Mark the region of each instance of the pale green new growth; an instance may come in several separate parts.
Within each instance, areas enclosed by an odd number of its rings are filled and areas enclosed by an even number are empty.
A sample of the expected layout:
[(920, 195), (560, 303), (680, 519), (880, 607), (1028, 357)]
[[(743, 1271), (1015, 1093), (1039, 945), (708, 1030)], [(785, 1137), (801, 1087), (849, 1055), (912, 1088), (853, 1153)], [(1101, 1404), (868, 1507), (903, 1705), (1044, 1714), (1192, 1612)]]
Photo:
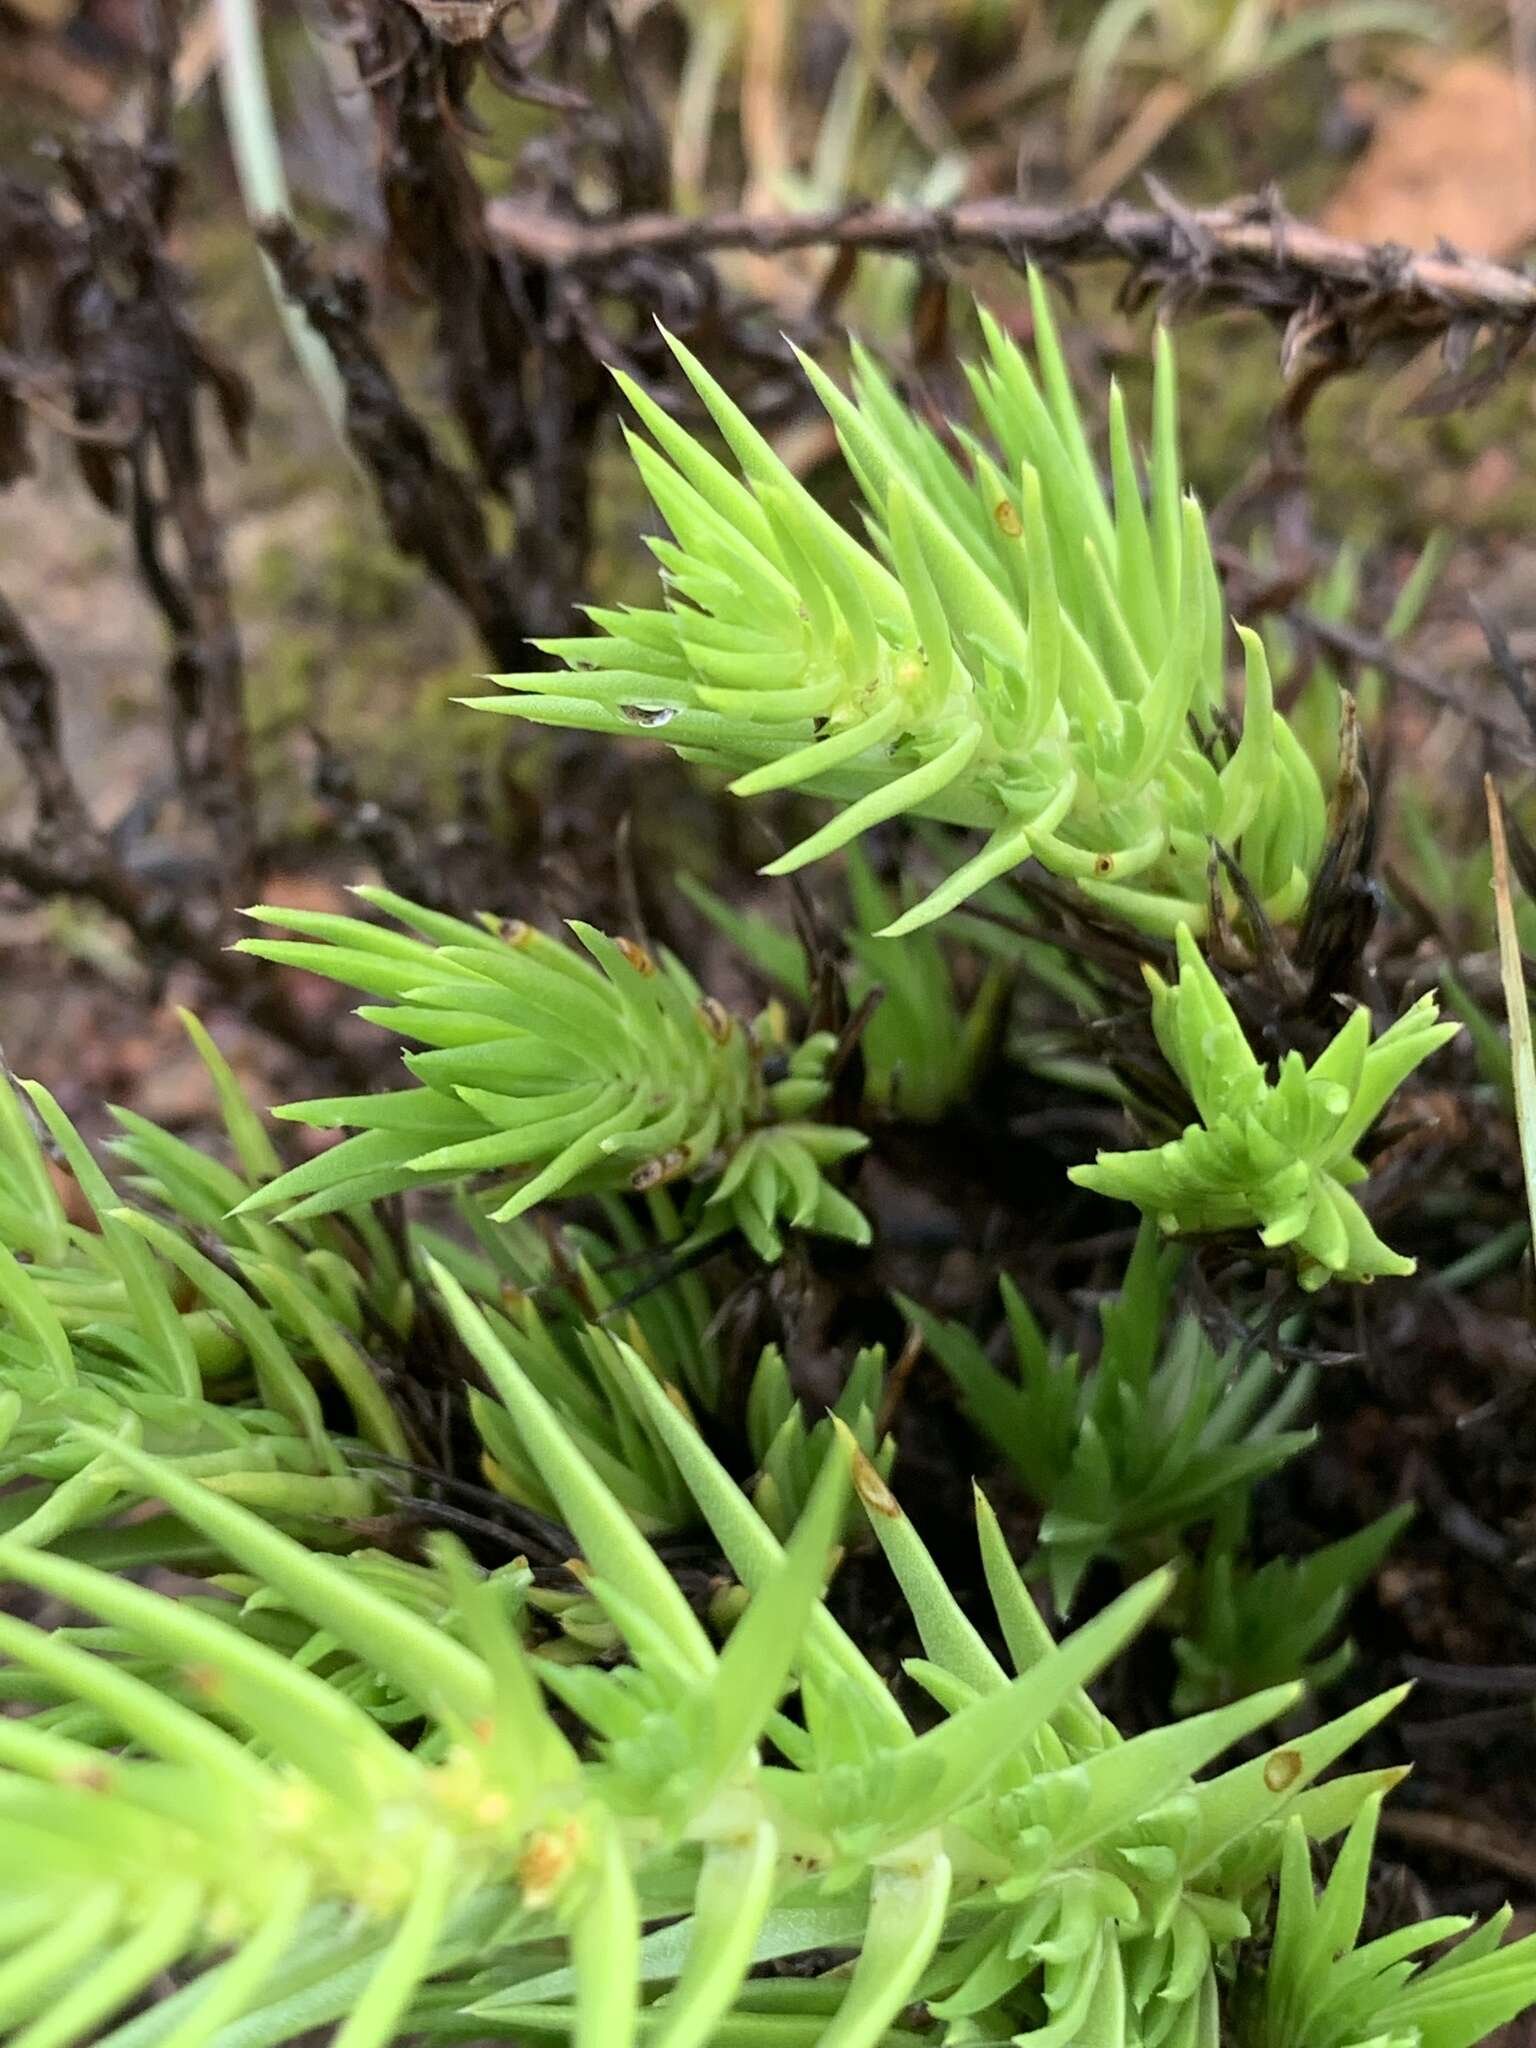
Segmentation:
[(1354, 1281), (1411, 1273), (1415, 1265), (1383, 1243), (1349, 1188), (1367, 1175), (1354, 1153), (1396, 1089), (1459, 1026), (1440, 1023), (1434, 998), (1426, 995), (1372, 1043), (1369, 1011), (1357, 1007), (1326, 1049), (1309, 1064), (1293, 1049), (1280, 1062), (1278, 1079), (1271, 1081), (1187, 927), (1178, 930), (1179, 979), (1172, 986), (1147, 967), (1154, 1029), (1162, 1051), (1185, 1085), (1201, 1118), (1178, 1138), (1151, 1150), (1099, 1155), (1096, 1164), (1070, 1169), (1076, 1183), (1137, 1205), (1167, 1232), (1196, 1233), (1257, 1229), (1266, 1248), (1290, 1248), (1303, 1286), (1317, 1290), (1335, 1276)]
[(893, 1437), (880, 1434), (879, 1418), (885, 1386), (885, 1354), (879, 1346), (862, 1348), (855, 1357), (837, 1401), (813, 1423), (808, 1421), (778, 1346), (769, 1346), (760, 1357), (747, 1394), (746, 1432), (758, 1469), (748, 1488), (754, 1507), (777, 1536), (784, 1537), (801, 1516), (824, 1458), (831, 1453), (832, 1439), (840, 1430), (883, 1480), (889, 1473), (897, 1451)]
[(1301, 910), (1324, 843), (1325, 799), (1315, 771), (1275, 710), (1263, 646), (1246, 631), (1247, 700), (1240, 738), (1228, 750), (1215, 735), (1224, 698), (1222, 604), (1202, 513), (1180, 484), (1172, 347), (1160, 333), (1147, 501), (1119, 391), (1111, 391), (1107, 494), (1071, 389), (1043, 288), (1031, 279), (1039, 373), (984, 309), (985, 359), (968, 371), (987, 440), (954, 427), (962, 452), (908, 409), (862, 350), (850, 399), (811, 361), (803, 366), (833, 421), (866, 510), (867, 541), (840, 528), (681, 342), (669, 344), (729, 446), (736, 468), (723, 465), (628, 378), (620, 381), (655, 445), (631, 436), (631, 450), (672, 536), (652, 543), (667, 591), (663, 608), (592, 611), (598, 634), (540, 643), (568, 667), (497, 678), (517, 695), (475, 703), (537, 721), (612, 733), (658, 732), (679, 754), (729, 769), (738, 795), (796, 787), (838, 802), (835, 816), (765, 871), (787, 874), (903, 813), (984, 830), (984, 846), (886, 929), (899, 934), (940, 916), (1031, 857), (1137, 927), (1167, 936), (1181, 920), (1200, 930), (1209, 912), (1211, 841), (1236, 854), (1268, 916), (1284, 921)]
[[(735, 460), (724, 464), (628, 379), (624, 388), (653, 439), (630, 445), (672, 537), (654, 542), (666, 590), (661, 608), (593, 611), (596, 634), (541, 643), (567, 666), (499, 679), (517, 694), (478, 702), (534, 720), (618, 734), (654, 730), (686, 758), (729, 768), (739, 795), (795, 788), (836, 801), (835, 816), (765, 871), (784, 875), (903, 815), (984, 830), (987, 839), (917, 902), (893, 903), (854, 854), (854, 988), (891, 987), (865, 1041), (870, 1106), (935, 1119), (965, 1097), (986, 1054), (1006, 972), (964, 1013), (934, 939), (876, 957), (1031, 861), (1072, 883), (1095, 907), (1181, 949), (1178, 988), (1154, 980), (1156, 1034), (1201, 1114), (1178, 1142), (1075, 1170), (1079, 1183), (1136, 1203), (1172, 1232), (1258, 1230), (1269, 1249), (1290, 1245), (1305, 1285), (1412, 1270), (1379, 1239), (1348, 1187), (1364, 1175), (1353, 1150), (1400, 1080), (1450, 1034), (1426, 999), (1371, 1047), (1363, 1012), (1311, 1066), (1291, 1051), (1272, 1086), (1193, 943), (1211, 921), (1282, 924), (1303, 914), (1328, 840), (1327, 807), (1317, 766), (1276, 706), (1263, 643), (1241, 628), (1247, 680), (1240, 721), (1226, 709), (1223, 604), (1201, 510), (1181, 487), (1172, 346), (1158, 335), (1146, 495), (1119, 392), (1111, 392), (1105, 491), (1041, 284), (1031, 278), (1037, 368), (984, 310), (985, 360), (968, 371), (986, 441), (958, 426), (947, 435), (915, 416), (859, 350), (852, 398), (806, 361), (865, 505), (865, 539), (838, 526), (688, 350), (671, 345)], [(407, 1056), (421, 1090), (295, 1105), (285, 1114), (360, 1132), (248, 1201), (296, 1219), (419, 1185), (517, 1169), (499, 1216), (513, 1217), (550, 1195), (646, 1189), (685, 1175), (710, 1189), (688, 1213), (695, 1239), (736, 1225), (763, 1258), (778, 1257), (785, 1223), (865, 1243), (868, 1225), (823, 1170), (862, 1146), (860, 1134), (807, 1120), (827, 1092), (825, 1035), (791, 1047), (772, 1023), (750, 1033), (699, 993), (678, 964), (575, 926), (595, 965), (538, 934), (464, 925), (374, 892), (419, 938), (313, 913), (263, 912), (302, 936), (246, 949), (347, 980), (392, 1000), (366, 1014), (432, 1049)], [(766, 923), (694, 893), (775, 976), (799, 987), (799, 956)], [(786, 1075), (766, 1079), (770, 1037)]]
[(863, 1243), (869, 1228), (854, 1204), (832, 1187), (823, 1170), (866, 1144), (861, 1134), (810, 1120), (826, 1095), (827, 1034), (791, 1046), (773, 1012), (749, 1026), (701, 991), (678, 960), (573, 923), (580, 952), (522, 923), (468, 924), (374, 888), (357, 892), (409, 928), (409, 935), (358, 919), (274, 906), (251, 913), (300, 937), (241, 941), (242, 949), (279, 964), (304, 967), (382, 999), (359, 1014), (428, 1049), (404, 1055), (417, 1088), (291, 1104), (277, 1114), (312, 1125), (349, 1127), (359, 1133), (247, 1197), (240, 1214), (277, 1210), (288, 1223), (414, 1188), (497, 1175), (505, 1189), (495, 1220), (513, 1219), (548, 1197), (586, 1192), (645, 1192), (688, 1177), (710, 1186), (693, 1220), (701, 1237), (736, 1225), (763, 1258), (778, 1257), (785, 1223)]

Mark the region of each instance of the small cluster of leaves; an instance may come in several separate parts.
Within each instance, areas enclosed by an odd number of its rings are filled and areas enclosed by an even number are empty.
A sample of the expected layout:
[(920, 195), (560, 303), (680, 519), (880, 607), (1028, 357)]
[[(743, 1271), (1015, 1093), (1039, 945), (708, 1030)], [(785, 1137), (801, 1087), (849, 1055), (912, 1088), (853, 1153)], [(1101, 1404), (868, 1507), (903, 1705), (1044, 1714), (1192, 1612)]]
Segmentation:
[(1243, 1365), (1238, 1350), (1216, 1351), (1191, 1313), (1168, 1329), (1168, 1316), (1180, 1255), (1143, 1227), (1121, 1289), (1101, 1307), (1102, 1339), (1094, 1366), (1050, 1343), (1015, 1285), (1005, 1277), (1001, 1285), (1015, 1372), (996, 1366), (978, 1339), (959, 1325), (943, 1323), (911, 1301), (902, 1304), (953, 1383), (967, 1418), (1008, 1461), (1044, 1512), (1039, 1539), (1055, 1602), (1066, 1612), (1088, 1567), (1101, 1558), (1136, 1573), (1167, 1556), (1170, 1544), (1311, 1444), (1312, 1432), (1290, 1427), (1310, 1396), (1313, 1375), (1303, 1367), (1282, 1384), (1271, 1356), (1259, 1351)]
[(1224, 1503), (1191, 1584), (1183, 1588), (1179, 1631), (1172, 1646), (1181, 1672), (1172, 1700), (1177, 1713), (1199, 1712), (1294, 1675), (1316, 1692), (1335, 1681), (1353, 1660), (1353, 1643), (1334, 1639), (1353, 1596), (1370, 1579), (1413, 1515), (1413, 1503), (1404, 1503), (1351, 1534), (1297, 1558), (1280, 1556), (1256, 1566), (1248, 1546), (1249, 1499), (1234, 1494)]
[(1153, 1026), (1161, 1049), (1188, 1092), (1201, 1118), (1179, 1137), (1151, 1150), (1099, 1155), (1096, 1164), (1070, 1170), (1076, 1183), (1138, 1206), (1167, 1232), (1204, 1233), (1256, 1229), (1265, 1248), (1290, 1250), (1303, 1286), (1314, 1291), (1336, 1276), (1357, 1282), (1412, 1273), (1415, 1264), (1383, 1243), (1350, 1188), (1367, 1177), (1355, 1151), (1399, 1085), (1460, 1027), (1439, 1022), (1435, 999), (1426, 995), (1372, 1042), (1370, 1011), (1357, 1006), (1327, 1048), (1309, 1064), (1297, 1050), (1288, 1051), (1271, 1081), (1187, 926), (1178, 935), (1179, 979), (1170, 985), (1148, 966)]
[(1255, 1984), (1247, 1997), (1255, 2048), (1350, 2048), (1368, 2036), (1373, 2048), (1421, 2048), (1460, 2027), (1521, 1978), (1518, 1944), (1498, 1949), (1511, 1915), (1507, 1906), (1425, 1968), (1412, 1961), (1430, 1947), (1465, 1933), (1466, 1922), (1450, 1916), (1409, 1925), (1359, 1945), (1381, 1799), (1367, 1801), (1353, 1823), (1321, 1895), (1314, 1892), (1309, 1851), (1303, 1832), (1289, 1824), (1282, 1859), (1271, 1968), (1262, 1992)]
[(1351, 1599), (1375, 1570), (1412, 1513), (1406, 1506), (1299, 1560), (1253, 1561), (1249, 1532), (1254, 1487), (1313, 1444), (1315, 1431), (1294, 1427), (1313, 1390), (1314, 1369), (1298, 1366), (1284, 1379), (1268, 1351), (1212, 1345), (1193, 1312), (1170, 1319), (1181, 1255), (1144, 1223), (1120, 1290), (1100, 1305), (1101, 1340), (1094, 1363), (1049, 1341), (1012, 1281), (1001, 1282), (1012, 1371), (997, 1365), (977, 1336), (906, 1301), (902, 1305), (953, 1384), (966, 1418), (1006, 1461), (1040, 1509), (1039, 1562), (1059, 1612), (1068, 1612), (1091, 1565), (1107, 1561), (1130, 1579), (1168, 1562), (1179, 1568), (1179, 1587), (1164, 1613), (1180, 1674), (1172, 1702), (1178, 1714), (1198, 1713), (1299, 1676), (1316, 1692), (1338, 1678), (1354, 1652), (1338, 1635)]
[(291, 1120), (358, 1133), (257, 1191), (241, 1213), (276, 1211), (291, 1222), (411, 1189), (499, 1174), (507, 1190), (494, 1219), (514, 1219), (549, 1197), (589, 1192), (642, 1192), (690, 1177), (707, 1187), (691, 1220), (702, 1237), (736, 1227), (766, 1260), (779, 1256), (785, 1223), (865, 1244), (869, 1226), (855, 1206), (830, 1184), (824, 1169), (864, 1147), (862, 1134), (811, 1120), (827, 1094), (828, 1034), (790, 1044), (780, 1015), (769, 1011), (750, 1025), (701, 991), (677, 959), (577, 922), (578, 951), (521, 922), (471, 924), (373, 888), (358, 893), (408, 929), (321, 912), (262, 907), (251, 914), (300, 937), (244, 940), (242, 949), (279, 964), (304, 967), (380, 999), (359, 1014), (427, 1050), (405, 1054), (416, 1088), (295, 1103), (278, 1112)]
[[(6, 1574), (92, 1617), (110, 1641), (77, 1640), (0, 1615), (0, 1650), (113, 1727), (110, 1751), (39, 1719), (0, 1718), (0, 2022), (23, 2048), (276, 2043), (336, 2019), (342, 2048), (491, 2031), (570, 2038), (581, 2048), (743, 2048), (770, 2035), (790, 2048), (871, 2048), (1023, 2037), (1044, 2048), (1085, 2040), (1150, 2048), (1216, 2048), (1224, 2005), (1256, 2011), (1273, 2048), (1410, 2040), (1419, 2048), (1467, 2048), (1536, 1996), (1536, 1943), (1499, 1946), (1500, 1918), (1425, 1971), (1400, 1960), (1467, 1927), (1443, 1921), (1355, 1951), (1357, 1895), (1388, 1770), (1316, 1781), (1393, 1703), (1393, 1694), (1211, 1777), (1195, 1774), (1297, 1699), (1290, 1685), (1177, 1725), (1124, 1740), (1082, 1690), (1167, 1596), (1171, 1575), (1156, 1573), (1059, 1645), (1046, 1632), (983, 1501), (977, 1527), (1008, 1666), (988, 1650), (879, 1476), (849, 1447), (859, 1493), (916, 1621), (925, 1654), (907, 1667), (932, 1702), (921, 1735), (822, 1603), (827, 1554), (844, 1511), (845, 1460), (828, 1460), (787, 1550), (714, 1460), (692, 1423), (632, 1353), (625, 1370), (750, 1597), (722, 1651), (485, 1317), (444, 1271), (444, 1298), (582, 1549), (589, 1591), (630, 1654), (612, 1667), (529, 1659), (505, 1591), (443, 1539), (436, 1558), (454, 1625), (382, 1574), (316, 1554), (170, 1463), (86, 1428), (88, 1443), (266, 1589), (270, 1609), (329, 1647), (311, 1666), (214, 1612), (10, 1538), (0, 1543)], [(1333, 1882), (1314, 1902), (1306, 1846), (1349, 1829)], [(852, 1967), (754, 1975), (761, 1963), (852, 1949)], [(191, 1977), (141, 2018), (133, 2005), (169, 1969)], [(380, 1725), (407, 1702), (424, 1731), (404, 1748)], [(158, 1658), (192, 1678), (184, 1697), (144, 1676)], [(356, 1686), (361, 1669), (377, 1673), (387, 1712)]]

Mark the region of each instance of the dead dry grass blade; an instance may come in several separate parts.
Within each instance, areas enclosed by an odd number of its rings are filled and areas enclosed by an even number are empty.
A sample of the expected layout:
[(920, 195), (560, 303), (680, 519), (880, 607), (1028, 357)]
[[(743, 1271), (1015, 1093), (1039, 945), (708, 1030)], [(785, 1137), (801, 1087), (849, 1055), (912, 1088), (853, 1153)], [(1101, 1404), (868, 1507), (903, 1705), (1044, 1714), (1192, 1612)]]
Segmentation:
[(1508, 1018), (1516, 1115), (1529, 1213), (1536, 1231), (1536, 1055), (1533, 1050), (1529, 997), (1514, 910), (1510, 864), (1501, 799), (1490, 775), (1484, 777), (1491, 839), (1493, 878), (1501, 977)]
[[(253, 227), (292, 213), (263, 53), (259, 16), (253, 0), (217, 0), (218, 78), (225, 123), (243, 202)], [(269, 259), (263, 259), (268, 285), (292, 352), (339, 444), (351, 456), (344, 429), (345, 401), (340, 375), (328, 350), (283, 290)]]

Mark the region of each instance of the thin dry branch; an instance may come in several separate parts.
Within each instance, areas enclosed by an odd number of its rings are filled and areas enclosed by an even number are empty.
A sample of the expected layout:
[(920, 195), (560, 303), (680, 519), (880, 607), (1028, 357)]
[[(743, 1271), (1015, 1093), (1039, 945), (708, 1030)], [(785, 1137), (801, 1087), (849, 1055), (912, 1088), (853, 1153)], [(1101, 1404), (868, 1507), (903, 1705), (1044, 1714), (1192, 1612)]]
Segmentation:
[(30, 468), (29, 427), (34, 418), (67, 439), (80, 480), (103, 508), (126, 521), (144, 591), (161, 615), (167, 640), (166, 703), (180, 786), (220, 852), (219, 877), (232, 901), (249, 891), (254, 849), (255, 799), (248, 756), (240, 643), (234, 620), (221, 525), (209, 494), (203, 400), (209, 397), (228, 438), (238, 451), (251, 410), (248, 387), (194, 323), (187, 289), (168, 251), (176, 165), (167, 138), (153, 132), (140, 149), (98, 138), (57, 151), (58, 184), (32, 189), (15, 180), (0, 182), (0, 488)]
[(867, 206), (778, 214), (727, 212), (692, 219), (657, 213), (584, 221), (511, 200), (492, 201), (486, 217), (490, 234), (502, 249), (524, 261), (591, 276), (631, 278), (643, 263), (694, 265), (714, 253), (737, 250), (766, 255), (815, 247), (905, 255), (926, 260), (986, 254), (1050, 269), (1114, 263), (1128, 270), (1128, 293), (1249, 306), (1285, 326), (1290, 360), (1309, 350), (1354, 360), (1377, 347), (1445, 338), (1454, 368), (1462, 368), (1479, 333), (1495, 333), (1507, 347), (1523, 344), (1536, 322), (1536, 278), (1444, 247), (1431, 252), (1348, 241), (1288, 216), (1274, 194), (1204, 209), (1185, 208), (1158, 187), (1155, 206), (1138, 207), (1119, 201), (1067, 208), (989, 197), (938, 208)]
[(1510, 758), (1527, 766), (1536, 764), (1536, 754), (1527, 733), (1498, 714), (1497, 703), (1482, 702), (1424, 664), (1407, 657), (1389, 641), (1299, 607), (1292, 607), (1286, 615), (1294, 626), (1332, 654), (1359, 667), (1376, 670), (1467, 721)]
[(504, 667), (519, 664), (528, 627), (509, 565), (493, 552), (474, 480), (446, 459), (431, 434), (409, 406), (369, 332), (367, 292), (359, 278), (327, 271), (292, 222), (272, 221), (259, 228), (259, 238), (286, 291), (330, 350), (345, 392), (345, 426), (352, 447), (373, 481), (394, 544), (404, 556), (421, 561), (461, 604), (493, 658)]
[(55, 675), (13, 607), (0, 594), (0, 724), (16, 749), (32, 789), (35, 814), (32, 833), (24, 844), (0, 840), (0, 878), (39, 900), (67, 897), (95, 902), (130, 929), (145, 959), (158, 965), (180, 960), (193, 962), (214, 986), (241, 1002), (253, 1021), (296, 1050), (349, 1078), (372, 1081), (373, 1068), (338, 1040), (332, 1027), (295, 1003), (279, 978), (253, 970), (256, 964), (228, 949), (223, 910), (204, 870), (188, 888), (185, 877), (158, 881), (135, 868), (128, 848), (94, 821), (62, 752), (58, 718), (59, 692)]

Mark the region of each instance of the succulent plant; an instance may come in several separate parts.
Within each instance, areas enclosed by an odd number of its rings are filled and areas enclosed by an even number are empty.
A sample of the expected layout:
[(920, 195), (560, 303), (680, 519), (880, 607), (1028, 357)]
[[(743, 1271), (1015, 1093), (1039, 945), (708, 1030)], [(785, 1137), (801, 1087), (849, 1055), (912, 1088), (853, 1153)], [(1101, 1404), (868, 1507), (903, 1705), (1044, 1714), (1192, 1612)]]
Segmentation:
[(1009, 1462), (1043, 1512), (1039, 1534), (1041, 1556), (1057, 1606), (1069, 1610), (1085, 1570), (1098, 1559), (1112, 1559), (1134, 1571), (1169, 1558), (1188, 1529), (1210, 1520), (1311, 1443), (1312, 1432), (1290, 1427), (1311, 1392), (1314, 1375), (1302, 1367), (1282, 1383), (1276, 1361), (1262, 1350), (1243, 1362), (1237, 1345), (1217, 1351), (1193, 1314), (1169, 1317), (1180, 1253), (1159, 1243), (1155, 1226), (1143, 1224), (1121, 1288), (1101, 1306), (1102, 1340), (1094, 1363), (1049, 1342), (1016, 1286), (1005, 1277), (1001, 1287), (1014, 1370), (998, 1367), (977, 1337), (905, 1300), (901, 1304), (956, 1387), (965, 1415)]
[(1324, 1051), (1309, 1063), (1296, 1049), (1286, 1053), (1271, 1081), (1187, 926), (1178, 931), (1179, 978), (1171, 985), (1148, 967), (1154, 1031), (1164, 1054), (1187, 1088), (1201, 1118), (1179, 1137), (1153, 1149), (1099, 1155), (1096, 1164), (1070, 1169), (1077, 1184), (1138, 1206), (1167, 1232), (1202, 1233), (1257, 1229), (1264, 1247), (1289, 1251), (1303, 1286), (1314, 1291), (1336, 1277), (1358, 1282), (1413, 1272), (1415, 1264), (1384, 1244), (1350, 1189), (1367, 1175), (1354, 1153), (1398, 1086), (1460, 1027), (1440, 1022), (1434, 998), (1425, 995), (1373, 1041), (1369, 1010), (1357, 1006)]
[(790, 1044), (772, 1011), (751, 1026), (701, 991), (678, 960), (576, 923), (577, 950), (523, 923), (470, 924), (373, 888), (358, 894), (408, 927), (407, 934), (343, 915), (262, 906), (251, 914), (300, 935), (294, 939), (246, 939), (242, 949), (279, 964), (304, 967), (380, 998), (360, 1014), (426, 1049), (403, 1056), (417, 1087), (289, 1104), (277, 1114), (309, 1125), (352, 1128), (357, 1134), (263, 1186), (242, 1203), (240, 1214), (279, 1212), (288, 1223), (404, 1191), (497, 1174), (506, 1190), (494, 1217), (510, 1221), (550, 1196), (588, 1192), (646, 1192), (688, 1177), (708, 1184), (693, 1221), (704, 1235), (736, 1225), (765, 1259), (778, 1256), (784, 1223), (865, 1243), (869, 1226), (823, 1171), (865, 1145), (862, 1134), (811, 1120), (827, 1095), (828, 1035)]
[[(1329, 2043), (1365, 2044), (1393, 2026), (1435, 2048), (1466, 2048), (1536, 1993), (1532, 1939), (1497, 1950), (1498, 1920), (1453, 1960), (1414, 1974), (1371, 1945), (1342, 1961), (1358, 1929), (1359, 1866), (1390, 1771), (1316, 1781), (1394, 1703), (1391, 1695), (1208, 1778), (1195, 1773), (1295, 1701), (1294, 1685), (1126, 1741), (1081, 1690), (1165, 1598), (1170, 1575), (1154, 1574), (1061, 1644), (1052, 1643), (983, 1503), (977, 1526), (1009, 1665), (985, 1646), (877, 1472), (850, 1450), (857, 1489), (918, 1624), (926, 1655), (910, 1668), (938, 1710), (920, 1735), (821, 1602), (847, 1466), (829, 1460), (786, 1550), (715, 1463), (692, 1425), (642, 1367), (635, 1382), (751, 1598), (719, 1651), (671, 1578), (469, 1298), (443, 1274), (449, 1312), (517, 1422), (584, 1553), (591, 1591), (629, 1646), (631, 1661), (612, 1668), (529, 1660), (504, 1601), (449, 1542), (437, 1552), (461, 1623), (449, 1634), (389, 1584), (311, 1552), (168, 1464), (93, 1431), (91, 1441), (328, 1639), (417, 1705), (426, 1733), (402, 1748), (357, 1698), (208, 1611), (10, 1539), (0, 1543), (5, 1571), (199, 1674), (191, 1703), (12, 1615), (0, 1616), (0, 1651), (111, 1715), (129, 1740), (115, 1755), (21, 1719), (0, 1719), (0, 2012), (23, 2048), (125, 2047), (146, 2032), (131, 2006), (165, 1969), (204, 1966), (153, 2010), (150, 2034), (183, 2047), (281, 2039), (336, 2018), (343, 2048), (490, 2029), (602, 2048), (757, 2041), (835, 2048), (998, 2038), (1215, 2048), (1224, 2002), (1252, 2005), (1276, 2048), (1312, 2041), (1308, 2017), (1327, 2018)], [(1305, 1845), (1350, 1830), (1330, 1888), (1313, 1904)], [(851, 1947), (853, 1968), (758, 1978), (754, 1964)], [(1431, 1923), (1393, 1941), (1405, 1957), (1465, 1923)]]
[(595, 634), (539, 643), (567, 666), (497, 677), (508, 695), (473, 700), (479, 707), (545, 723), (618, 734), (653, 732), (685, 757), (726, 768), (739, 796), (797, 788), (840, 805), (829, 821), (765, 869), (789, 874), (904, 814), (984, 831), (984, 844), (885, 928), (896, 935), (919, 928), (1030, 859), (1073, 882), (1104, 911), (1161, 936), (1208, 918), (1212, 840), (1236, 855), (1267, 916), (1282, 921), (1301, 911), (1324, 844), (1326, 805), (1316, 771), (1274, 706), (1264, 645), (1244, 629), (1248, 700), (1239, 738), (1223, 740), (1225, 621), (1204, 518), (1180, 481), (1173, 349), (1160, 331), (1147, 502), (1120, 393), (1110, 396), (1110, 494), (1102, 486), (1042, 285), (1031, 278), (1039, 379), (1018, 345), (982, 310), (986, 357), (967, 373), (988, 438), (919, 421), (860, 349), (851, 399), (808, 359), (803, 368), (831, 417), (866, 513), (867, 540), (845, 532), (798, 481), (704, 367), (679, 341), (670, 346), (729, 447), (733, 472), (627, 377), (622, 387), (653, 441), (630, 435), (632, 453), (671, 535), (652, 542), (666, 589), (662, 607), (592, 610)]

